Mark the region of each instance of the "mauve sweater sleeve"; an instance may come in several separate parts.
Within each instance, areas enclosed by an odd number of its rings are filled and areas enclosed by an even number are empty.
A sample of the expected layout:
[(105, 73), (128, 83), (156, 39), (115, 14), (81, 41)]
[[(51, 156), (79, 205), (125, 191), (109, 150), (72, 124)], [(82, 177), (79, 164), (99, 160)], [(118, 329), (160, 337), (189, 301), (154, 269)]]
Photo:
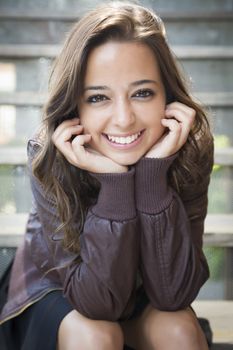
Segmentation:
[(140, 251), (141, 255), (140, 268), (143, 286), (152, 305), (156, 308), (163, 310), (170, 311), (182, 309), (188, 307), (196, 297), (201, 287), (207, 279), (209, 275), (209, 271), (207, 263), (202, 250), (202, 240), (204, 221), (207, 209), (207, 193), (209, 181), (209, 172), (204, 178), (203, 183), (200, 183), (196, 186), (191, 186), (186, 190), (186, 194), (183, 199), (169, 186), (167, 178), (167, 172), (176, 155), (170, 157), (158, 159), (146, 158), (141, 159), (136, 165), (135, 184), (136, 205), (141, 227), (141, 236)]
[[(72, 305), (82, 314), (92, 319), (107, 320), (113, 321), (127, 317), (132, 311), (132, 301), (135, 288), (139, 251), (139, 234), (134, 195), (134, 177), (135, 169), (121, 174), (91, 174), (99, 180), (101, 187), (97, 203), (88, 210), (81, 238), (81, 262), (77, 263), (76, 256), (64, 250), (60, 240), (54, 240), (54, 235), (60, 223), (57, 211), (48, 198), (38, 180), (31, 173), (31, 186), (42, 229), (37, 241), (44, 244), (43, 255), (47, 246), (47, 257), (50, 262), (50, 268), (57, 267), (66, 261), (70, 264), (65, 268), (58, 269), (64, 293)], [(40, 262), (38, 256), (38, 268), (40, 268)]]

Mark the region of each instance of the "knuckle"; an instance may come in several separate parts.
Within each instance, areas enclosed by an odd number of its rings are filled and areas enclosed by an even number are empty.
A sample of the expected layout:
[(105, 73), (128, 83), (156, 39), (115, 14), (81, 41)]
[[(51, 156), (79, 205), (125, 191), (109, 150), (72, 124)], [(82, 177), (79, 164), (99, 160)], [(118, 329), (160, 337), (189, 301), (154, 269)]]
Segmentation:
[(182, 127), (180, 123), (174, 121), (173, 125), (174, 123), (174, 126), (175, 130), (176, 128), (176, 131), (181, 131)]
[(196, 115), (196, 110), (192, 108), (189, 108), (189, 116), (191, 120), (194, 120)]

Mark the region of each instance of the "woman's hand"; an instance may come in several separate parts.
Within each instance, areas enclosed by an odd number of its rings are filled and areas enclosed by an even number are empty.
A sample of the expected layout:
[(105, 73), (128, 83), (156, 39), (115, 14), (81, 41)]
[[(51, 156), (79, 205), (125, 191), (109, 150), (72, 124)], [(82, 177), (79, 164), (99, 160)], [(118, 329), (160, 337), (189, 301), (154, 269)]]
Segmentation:
[(195, 118), (196, 113), (195, 110), (179, 102), (174, 102), (167, 105), (165, 111), (165, 117), (161, 121), (162, 125), (167, 128), (166, 132), (163, 135), (146, 154), (145, 157), (152, 158), (163, 158), (172, 155), (178, 151), (185, 143), (187, 139)]
[(80, 122), (78, 118), (76, 118), (71, 120), (67, 120), (63, 122), (57, 127), (52, 136), (52, 140), (55, 145), (60, 152), (64, 155), (68, 162), (77, 167), (91, 172), (100, 173), (118, 173), (127, 172), (127, 167), (118, 164), (94, 150), (89, 147), (88, 144), (91, 139), (91, 135), (87, 134), (82, 134), (83, 130), (83, 126), (79, 124)]

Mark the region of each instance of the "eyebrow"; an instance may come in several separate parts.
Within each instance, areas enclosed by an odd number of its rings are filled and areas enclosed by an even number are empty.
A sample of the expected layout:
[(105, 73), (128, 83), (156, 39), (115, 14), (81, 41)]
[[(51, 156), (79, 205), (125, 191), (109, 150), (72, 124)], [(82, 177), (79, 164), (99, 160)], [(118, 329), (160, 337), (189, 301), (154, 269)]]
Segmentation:
[(130, 84), (130, 85), (135, 86), (141, 85), (143, 84), (152, 83), (158, 85), (158, 82), (154, 80), (145, 79), (143, 80), (136, 81)]
[[(131, 83), (130, 85), (133, 86), (137, 86), (149, 83), (152, 83), (158, 85), (158, 82), (154, 80), (144, 79), (143, 80), (139, 80)], [(109, 87), (105, 86), (89, 86), (85, 87), (83, 91), (86, 92), (88, 90), (109, 90)]]
[(110, 89), (106, 86), (88, 86), (86, 87), (85, 87), (83, 91), (86, 92), (84, 91), (91, 90), (105, 90)]

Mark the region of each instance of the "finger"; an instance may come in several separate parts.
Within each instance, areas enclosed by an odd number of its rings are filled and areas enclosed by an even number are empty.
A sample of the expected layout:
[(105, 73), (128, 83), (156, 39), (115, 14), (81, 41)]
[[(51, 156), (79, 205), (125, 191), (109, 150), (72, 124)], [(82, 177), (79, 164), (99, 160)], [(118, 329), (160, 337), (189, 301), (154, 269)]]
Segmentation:
[[(88, 162), (84, 162), (84, 160), (86, 156), (86, 152), (84, 146), (84, 144), (90, 141), (91, 137), (90, 135), (81, 135), (75, 137), (75, 142), (65, 141), (67, 142), (60, 142), (58, 146), (59, 151), (60, 151), (69, 162), (75, 166), (82, 166), (83, 168), (83, 164), (85, 164)], [(76, 146), (74, 150), (74, 145)]]
[(87, 167), (89, 162), (91, 162), (89, 160), (91, 153), (84, 147), (90, 142), (91, 138), (91, 135), (87, 134), (83, 135), (80, 135), (74, 138), (71, 144), (72, 149), (75, 155), (77, 162), (78, 165), (83, 168)]
[(196, 112), (194, 109), (187, 106), (183, 104), (176, 102), (166, 106), (165, 115), (171, 117), (171, 116), (176, 117), (177, 117), (178, 120), (182, 122), (186, 122), (190, 125), (192, 125), (195, 119), (196, 113)]
[(171, 145), (176, 145), (176, 150), (177, 150), (183, 146), (183, 145), (186, 141), (189, 133), (189, 128), (188, 130), (184, 128), (184, 125), (173, 119), (162, 119), (162, 123), (165, 127), (169, 128), (169, 134), (167, 138), (167, 139)]
[(170, 109), (165, 112), (165, 117), (168, 118), (175, 118), (181, 124), (182, 132), (182, 139), (187, 139), (189, 133), (191, 129), (194, 122), (194, 114), (190, 115), (187, 114), (180, 110), (176, 109)]
[(79, 124), (80, 123), (80, 119), (78, 118), (73, 118), (75, 119), (71, 119), (63, 121), (62, 123), (58, 125), (59, 126), (55, 129), (54, 134), (53, 132), (55, 138), (59, 136), (59, 134), (63, 132), (65, 129)]
[(76, 158), (70, 142), (65, 142), (58, 148), (62, 155), (66, 158), (69, 163), (71, 163), (71, 164), (76, 166), (77, 165), (76, 162)]
[(176, 109), (170, 109), (172, 108), (165, 110), (165, 116), (168, 118), (176, 118), (178, 121), (187, 125), (190, 127), (191, 127), (194, 121), (195, 114), (193, 113), (189, 113), (191, 114), (186, 113), (182, 110)]
[(70, 127), (63, 130), (60, 133), (56, 135), (54, 134), (52, 137), (52, 139), (54, 143), (58, 148), (59, 146), (59, 145), (64, 143), (65, 142), (70, 141), (72, 137), (77, 135), (83, 132), (83, 126), (81, 125), (76, 125), (71, 127)]
[(89, 134), (81, 134), (83, 135), (79, 135), (74, 138), (71, 143), (72, 145), (72, 147), (82, 147), (89, 142), (90, 142), (91, 138), (91, 135)]
[(181, 127), (182, 127), (181, 123), (180, 123), (175, 119), (171, 119), (163, 118), (161, 121), (162, 125), (169, 128), (170, 132), (180, 133), (181, 131)]
[(190, 114), (194, 114), (197, 112), (194, 109), (180, 102), (174, 101), (176, 102), (173, 102), (167, 105), (166, 108), (167, 109), (171, 108), (172, 109), (178, 109), (186, 113)]
[(161, 121), (163, 125), (169, 129), (168, 133), (165, 139), (166, 139), (167, 148), (168, 147), (173, 147), (179, 143), (179, 140), (181, 132), (181, 125), (176, 120), (170, 119), (162, 119)]

